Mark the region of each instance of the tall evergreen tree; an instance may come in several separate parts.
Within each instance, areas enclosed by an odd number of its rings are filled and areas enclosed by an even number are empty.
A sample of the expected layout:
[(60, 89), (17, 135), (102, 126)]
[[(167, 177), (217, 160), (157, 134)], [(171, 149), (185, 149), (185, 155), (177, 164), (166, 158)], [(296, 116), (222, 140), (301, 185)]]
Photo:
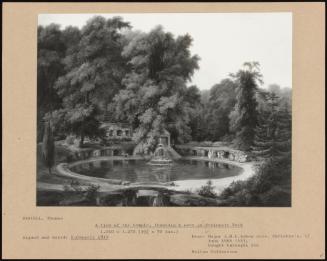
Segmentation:
[(230, 130), (235, 133), (235, 138), (234, 143), (237, 148), (241, 149), (246, 151), (250, 149), (253, 144), (254, 140), (255, 133), (255, 129), (258, 123), (258, 119), (257, 102), (255, 96), (259, 83), (262, 83), (262, 76), (260, 72), (259, 63), (255, 62), (249, 63), (244, 63), (244, 68), (240, 70), (235, 74), (230, 75), (236, 80), (237, 87), (236, 90), (236, 103), (234, 109), (230, 115)]
[(277, 152), (276, 144), (277, 116), (276, 105), (277, 107), (277, 96), (273, 93), (266, 93), (266, 103), (269, 108), (269, 111), (261, 111), (261, 112), (258, 118), (258, 124), (255, 130), (254, 146), (252, 146), (252, 153), (259, 158), (273, 158)]
[(282, 108), (278, 111), (277, 120), (277, 145), (279, 153), (279, 158), (286, 161), (291, 162), (292, 146), (292, 120), (291, 113), (287, 104), (286, 104), (284, 108)]
[(278, 96), (274, 93), (269, 93), (267, 102), (270, 108), (270, 112), (262, 112), (256, 131), (253, 149), (253, 154), (259, 158), (269, 160), (278, 160), (289, 156), (291, 149), (291, 123), (290, 114), (287, 107), (281, 110), (278, 110)]
[(48, 168), (49, 172), (50, 175), (51, 173), (51, 169), (54, 164), (55, 154), (55, 147), (52, 130), (51, 125), (49, 120), (45, 125), (45, 129), (44, 134), (42, 148), (42, 153), (45, 166)]

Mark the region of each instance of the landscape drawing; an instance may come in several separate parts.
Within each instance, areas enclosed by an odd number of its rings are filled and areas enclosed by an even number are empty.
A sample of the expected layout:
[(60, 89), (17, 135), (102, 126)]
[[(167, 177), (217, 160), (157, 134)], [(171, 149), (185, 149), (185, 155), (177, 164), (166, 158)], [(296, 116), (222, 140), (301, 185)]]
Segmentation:
[(40, 14), (38, 18), (37, 45), (37, 141), (36, 206), (41, 206), (164, 207), (291, 207), (292, 185), (292, 13), (207, 13), (109, 14)]

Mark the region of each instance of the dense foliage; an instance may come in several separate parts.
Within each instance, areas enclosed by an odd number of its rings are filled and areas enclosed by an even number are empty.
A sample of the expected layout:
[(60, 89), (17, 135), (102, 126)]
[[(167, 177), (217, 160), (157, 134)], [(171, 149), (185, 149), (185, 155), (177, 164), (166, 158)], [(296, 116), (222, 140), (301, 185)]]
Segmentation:
[(46, 27), (38, 26), (38, 38), (37, 67), (37, 114), (38, 140), (42, 140), (44, 130), (43, 117), (50, 111), (60, 108), (62, 101), (54, 88), (55, 83), (60, 76), (65, 72), (63, 66), (62, 62), (65, 56), (66, 51), (68, 47), (63, 38), (64, 31), (61, 31), (59, 25), (52, 24)]
[[(100, 16), (96, 16), (88, 21), (86, 25), (80, 30), (68, 27), (62, 34), (62, 38), (66, 38), (67, 43), (65, 56), (60, 61), (64, 73), (58, 77), (52, 87), (61, 99), (61, 106), (58, 110), (52, 111), (56, 108), (52, 108), (46, 117), (53, 117), (57, 127), (60, 126), (60, 130), (74, 134), (80, 137), (82, 147), (84, 137), (96, 137), (102, 133), (99, 131), (101, 112), (103, 113), (115, 94), (121, 89), (121, 81), (126, 71), (125, 62), (121, 54), (123, 46), (122, 41), (121, 29), (129, 27), (128, 23), (122, 21), (121, 18), (106, 19)], [(70, 46), (73, 40), (74, 45)]]
[[(69, 26), (63, 29), (54, 24), (38, 28), (38, 141), (43, 138), (43, 120), (51, 120), (56, 138), (61, 138), (73, 134), (80, 138), (82, 146), (84, 137), (94, 138), (103, 135), (99, 128), (104, 115), (110, 115), (111, 120), (130, 123), (135, 131), (135, 140), (138, 141), (167, 129), (171, 134), (173, 144), (193, 141), (232, 141), (237, 148), (251, 150), (259, 141), (259, 130), (265, 128), (260, 119), (265, 118), (270, 106), (266, 96), (271, 92), (279, 96), (278, 105), (290, 109), (290, 91), (275, 84), (270, 86), (268, 90), (259, 89), (259, 84), (262, 79), (258, 63), (245, 63), (243, 68), (215, 85), (209, 90), (201, 92), (196, 85), (189, 86), (188, 83), (198, 66), (199, 57), (190, 53), (192, 38), (188, 35), (176, 37), (159, 26), (147, 33), (133, 30), (130, 24), (117, 17), (106, 19), (98, 15), (88, 21), (81, 29)], [(271, 115), (271, 121), (275, 116)]]
[(247, 180), (234, 182), (221, 193), (220, 198), (224, 200), (224, 204), (230, 206), (291, 206), (291, 157), (282, 157), (284, 158), (270, 160), (266, 161), (258, 167), (256, 174), (251, 177)]
[(274, 93), (268, 93), (268, 102), (270, 105), (270, 110), (267, 112), (265, 111), (261, 113), (260, 121), (255, 130), (255, 134), (254, 145), (251, 152), (259, 158), (274, 160), (274, 159), (282, 157), (289, 153), (289, 147), (291, 143), (291, 122), (290, 113), (287, 107), (281, 108), (278, 109), (278, 96)]
[(283, 98), (280, 98), (273, 92), (266, 93), (267, 104), (266, 109), (260, 112), (259, 123), (255, 130), (254, 146), (251, 151), (255, 156), (256, 159), (261, 160), (255, 175), (245, 181), (234, 182), (231, 186), (224, 190), (221, 196), (227, 205), (242, 206), (291, 206), (291, 140), (291, 114), (288, 105)]
[(236, 83), (230, 79), (223, 79), (219, 84), (215, 84), (210, 90), (208, 97), (204, 97), (203, 102), (204, 103), (203, 108), (197, 120), (199, 129), (198, 129), (196, 134), (197, 136), (193, 139), (198, 141), (205, 140), (215, 141), (224, 140), (228, 140), (232, 134), (229, 127), (230, 123), (229, 114), (233, 109), (235, 105), (236, 101)]
[(133, 125), (135, 132), (135, 139), (139, 141), (146, 138), (150, 134), (154, 135), (161, 132), (165, 129), (169, 130), (172, 136), (173, 141), (184, 142), (190, 140), (191, 131), (189, 125), (190, 120), (200, 96), (196, 87), (187, 88), (187, 83), (193, 74), (194, 70), (198, 68), (198, 56), (191, 56), (189, 49), (192, 40), (189, 35), (181, 36), (176, 38), (170, 33), (164, 32), (161, 27), (158, 27), (147, 34), (143, 33), (133, 34), (133, 38), (125, 47), (122, 54), (128, 59), (128, 63), (131, 67), (131, 71), (124, 77), (123, 81), (124, 87), (114, 98), (115, 102), (116, 114), (118, 120), (126, 121)]
[(243, 69), (240, 70), (235, 74), (231, 76), (234, 77), (237, 84), (236, 93), (236, 104), (233, 110), (230, 115), (230, 130), (235, 133), (235, 137), (234, 144), (239, 148), (246, 151), (250, 149), (253, 144), (254, 140), (255, 133), (255, 129), (258, 123), (258, 118), (257, 101), (255, 96), (258, 89), (258, 82), (261, 83), (262, 81), (262, 76), (260, 72), (258, 63), (254, 62), (255, 63), (245, 63)]

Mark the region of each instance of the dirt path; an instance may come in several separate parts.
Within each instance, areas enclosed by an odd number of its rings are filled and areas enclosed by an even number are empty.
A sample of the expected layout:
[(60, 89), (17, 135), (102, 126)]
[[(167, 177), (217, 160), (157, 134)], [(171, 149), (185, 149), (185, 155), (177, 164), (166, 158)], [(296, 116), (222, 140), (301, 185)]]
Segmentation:
[[(254, 163), (250, 162), (242, 163), (229, 161), (225, 160), (211, 159), (210, 162), (224, 163), (234, 165), (242, 168), (242, 172), (240, 175), (229, 177), (217, 179), (210, 179), (192, 180), (187, 180), (173, 181), (176, 185), (175, 190), (182, 191), (186, 191), (195, 192), (205, 185), (210, 180), (212, 181), (212, 184), (216, 193), (219, 194), (226, 188), (234, 181), (245, 180), (252, 176), (255, 172), (254, 167)], [(198, 158), (200, 157), (185, 157), (188, 159), (208, 161), (207, 157)]]

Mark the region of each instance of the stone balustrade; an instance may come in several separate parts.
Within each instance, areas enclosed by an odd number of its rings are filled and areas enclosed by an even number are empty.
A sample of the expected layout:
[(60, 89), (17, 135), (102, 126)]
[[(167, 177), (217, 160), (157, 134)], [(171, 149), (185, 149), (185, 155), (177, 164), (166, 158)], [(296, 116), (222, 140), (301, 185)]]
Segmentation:
[(85, 149), (77, 151), (72, 151), (67, 158), (67, 162), (70, 162), (78, 160), (83, 160), (94, 157), (113, 156), (125, 156), (129, 154), (121, 147), (117, 146), (113, 147), (109, 147), (100, 149)]
[(233, 149), (226, 147), (197, 147), (178, 145), (176, 147), (177, 152), (184, 156), (189, 156), (206, 157), (210, 159), (218, 159), (234, 161), (240, 162), (244, 162), (248, 161), (248, 156), (245, 152)]

